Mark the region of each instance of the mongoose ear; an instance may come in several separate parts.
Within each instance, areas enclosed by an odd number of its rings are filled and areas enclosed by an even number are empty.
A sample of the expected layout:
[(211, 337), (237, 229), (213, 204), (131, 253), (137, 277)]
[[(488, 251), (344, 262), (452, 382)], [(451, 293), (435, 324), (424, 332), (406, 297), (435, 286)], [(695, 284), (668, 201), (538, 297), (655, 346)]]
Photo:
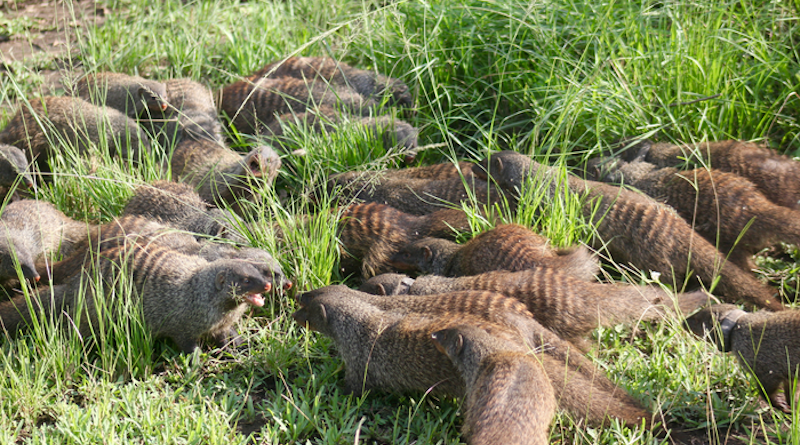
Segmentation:
[(504, 168), (502, 160), (498, 157), (496, 158), (497, 166), (497, 173), (498, 173), (502, 172)]
[(443, 354), (448, 355), (444, 347), (443, 342), (447, 340), (445, 340), (446, 334), (446, 330), (441, 330), (431, 334), (431, 339), (436, 349)]
[(224, 288), (227, 277), (227, 273), (224, 271), (222, 271), (217, 273), (215, 281), (216, 286), (216, 290), (219, 291), (223, 289)]
[(324, 304), (320, 304), (320, 311), (323, 323), (326, 325), (328, 324), (328, 320), (326, 308), (325, 308)]
[(459, 355), (463, 348), (464, 340), (463, 336), (460, 332), (455, 340), (454, 350), (453, 352), (455, 356)]
[(385, 288), (383, 284), (378, 284), (376, 289), (378, 293), (376, 294), (379, 295), (384, 296), (388, 295)]
[(424, 246), (423, 249), (423, 256), (426, 261), (430, 261), (433, 256), (433, 253), (429, 246)]
[(146, 88), (142, 87), (140, 87), (138, 91), (138, 95), (142, 98), (147, 98), (146, 96), (148, 92)]

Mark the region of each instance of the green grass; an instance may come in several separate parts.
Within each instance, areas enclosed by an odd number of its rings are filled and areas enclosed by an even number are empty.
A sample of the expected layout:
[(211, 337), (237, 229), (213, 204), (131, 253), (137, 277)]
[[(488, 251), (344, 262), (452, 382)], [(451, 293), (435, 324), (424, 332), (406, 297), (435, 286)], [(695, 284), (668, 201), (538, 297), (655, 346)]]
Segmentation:
[[(484, 157), (490, 151), (509, 148), (532, 155), (565, 174), (590, 156), (611, 152), (619, 138), (645, 136), (664, 141), (698, 141), (730, 138), (763, 139), (786, 154), (800, 156), (800, 85), (798, 2), (718, 1), (707, 0), (578, 2), (566, 0), (351, 1), (347, 0), (223, 1), (109, 1), (105, 26), (86, 29), (66, 60), (56, 62), (67, 70), (118, 71), (159, 79), (190, 77), (217, 89), (274, 60), (291, 55), (328, 56), (403, 79), (415, 93), (415, 112), (399, 116), (421, 129), (420, 144), (437, 146), (419, 155), (419, 164)], [(98, 342), (83, 340), (44, 319), (18, 338), (0, 338), (0, 443), (314, 443), (459, 443), (461, 419), (458, 401), (420, 394), (390, 395), (374, 392), (358, 399), (342, 393), (343, 364), (331, 340), (298, 327), (290, 317), (296, 306), (290, 295), (276, 295), (239, 325), (247, 347), (240, 351), (181, 355), (171, 343), (147, 339), (132, 308), (112, 307), (121, 323), (111, 323)], [(754, 381), (729, 357), (684, 332), (677, 321), (596, 330), (591, 340), (595, 363), (657, 414), (709, 433), (714, 443), (724, 443), (728, 433), (747, 443), (800, 444), (795, 418), (760, 406)], [(241, 226), (252, 245), (272, 251), (299, 292), (343, 280), (337, 271), (336, 210), (300, 220), (299, 216), (329, 208), (335, 197), (322, 191), (328, 175), (353, 169), (380, 169), (399, 165), (399, 159), (348, 122), (332, 133), (317, 136), (300, 127), (286, 130), (293, 140), (283, 154), (284, 167), (273, 189), (261, 190), (260, 219)], [(77, 160), (68, 146), (56, 164), (54, 182), (38, 194), (74, 217), (102, 223), (117, 215), (136, 186), (163, 176), (163, 159), (150, 155), (136, 169), (102, 155), (91, 165)], [(472, 206), (476, 233), (500, 221), (528, 223), (562, 247), (590, 239), (591, 229), (579, 216), (580, 197), (560, 192), (549, 202), (539, 181), (525, 185), (518, 213), (500, 206), (497, 219), (481, 220)], [(550, 428), (553, 443), (657, 443), (648, 432), (613, 425), (592, 429), (561, 413)], [(38, 58), (13, 63), (0, 79), (0, 127), (18, 100), (36, 95), (43, 81), (38, 71), (54, 66), (54, 60)], [(760, 273), (777, 283), (790, 298), (798, 296), (798, 251), (789, 247), (784, 253), (760, 262)], [(3, 14), (3, 32), (19, 39), (34, 31), (29, 20)], [(608, 270), (610, 278), (641, 282), (640, 274)], [(259, 142), (235, 133), (236, 146), (244, 152)], [(555, 179), (556, 190), (564, 190), (564, 176)]]

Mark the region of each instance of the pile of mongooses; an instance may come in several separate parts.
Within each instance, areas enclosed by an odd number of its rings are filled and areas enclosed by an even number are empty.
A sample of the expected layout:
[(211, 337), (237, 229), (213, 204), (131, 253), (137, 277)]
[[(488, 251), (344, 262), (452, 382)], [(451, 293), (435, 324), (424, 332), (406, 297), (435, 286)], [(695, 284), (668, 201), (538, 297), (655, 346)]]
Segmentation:
[(346, 116), (350, 114), (355, 124), (362, 127), (383, 143), (386, 149), (398, 146), (405, 150), (414, 150), (417, 146), (417, 131), (406, 122), (381, 114), (383, 103), (400, 107), (410, 107), (413, 102), (409, 89), (402, 81), (369, 71), (355, 68), (330, 58), (307, 57), (292, 57), (271, 63), (242, 80), (223, 88), (217, 93), (219, 109), (227, 115), (233, 128), (240, 132), (266, 135), (281, 143), (284, 123), (300, 123), (317, 132), (330, 131), (341, 121), (352, 120)]
[(780, 241), (797, 245), (800, 241), (800, 212), (774, 203), (765, 197), (757, 187), (747, 179), (736, 174), (714, 169), (700, 168), (680, 171), (673, 167), (659, 168), (653, 164), (642, 161), (627, 162), (614, 160), (602, 179), (607, 182), (623, 183), (637, 189), (675, 209), (695, 230), (739, 266), (747, 270), (755, 267), (750, 259), (756, 253)]

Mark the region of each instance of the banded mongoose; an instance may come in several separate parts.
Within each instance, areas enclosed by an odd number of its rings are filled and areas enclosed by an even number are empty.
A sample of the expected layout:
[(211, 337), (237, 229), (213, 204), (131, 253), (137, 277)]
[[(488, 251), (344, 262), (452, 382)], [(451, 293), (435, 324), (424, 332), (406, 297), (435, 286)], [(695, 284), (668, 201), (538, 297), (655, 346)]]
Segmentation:
[(276, 176), (281, 165), (280, 157), (270, 146), (259, 146), (246, 155), (241, 155), (224, 145), (204, 139), (195, 140), (187, 138), (180, 141), (176, 146), (170, 162), (173, 180), (188, 183), (196, 189), (202, 199), (217, 206), (229, 205), (234, 212), (241, 215), (246, 212), (248, 207), (243, 201), (259, 201), (259, 196), (256, 189), (258, 180), (270, 185)]
[[(568, 174), (568, 186), (571, 192), (586, 195), (582, 210), (585, 218), (593, 223), (596, 233), (592, 241), (596, 248), (606, 248), (615, 261), (632, 264), (639, 269), (656, 271), (661, 274), (662, 281), (679, 287), (687, 280), (693, 280), (695, 276), (705, 287), (710, 287), (716, 277), (720, 278), (714, 293), (727, 301), (743, 300), (752, 307), (767, 308), (774, 311), (786, 309), (776, 297), (776, 292), (745, 271), (725, 259), (716, 248), (700, 236), (681, 218), (672, 210), (640, 193), (619, 187), (592, 181), (585, 181)], [(510, 192), (519, 191), (528, 178), (538, 178), (544, 181), (552, 180), (556, 172), (551, 168), (537, 163), (527, 156), (511, 151), (503, 151), (492, 155), (474, 168), (474, 173), (478, 176), (487, 177), (487, 172), (504, 189)], [(550, 190), (551, 194), (555, 192), (554, 182)]]
[(113, 108), (134, 119), (160, 113), (167, 109), (168, 104), (166, 87), (163, 83), (121, 73), (107, 72), (101, 72), (88, 75), (78, 80), (75, 86), (75, 94), (85, 100), (94, 104)]
[(253, 134), (270, 133), (266, 128), (280, 116), (289, 113), (301, 113), (319, 106), (348, 110), (355, 114), (362, 114), (363, 110), (374, 107), (374, 101), (366, 98), (352, 89), (345, 87), (334, 88), (322, 82), (313, 83), (304, 79), (283, 77), (279, 78), (260, 78), (252, 80), (246, 79), (232, 84), (222, 89), (218, 94), (218, 108), (226, 114), (236, 131)]
[(149, 138), (133, 119), (112, 108), (95, 106), (79, 98), (47, 96), (40, 99), (33, 99), (27, 104), (21, 104), (17, 112), (0, 135), (0, 142), (20, 147), (37, 166), (40, 172), (51, 172), (48, 161), (54, 150), (65, 144), (76, 147), (82, 155), (93, 148), (108, 149), (111, 155), (118, 155), (126, 159), (139, 160), (142, 151), (149, 151), (150, 145)]
[(3, 209), (0, 218), (0, 227), (3, 232), (0, 238), (0, 281), (18, 278), (17, 269), (14, 262), (15, 257), (24, 278), (37, 281), (41, 278), (35, 263), (50, 261), (53, 256), (56, 260), (61, 256), (70, 255), (79, 241), (87, 235), (89, 228), (88, 224), (71, 219), (49, 202), (34, 200), (20, 200), (7, 204)]
[(29, 170), (29, 164), (22, 150), (14, 146), (0, 143), (0, 198), (13, 191), (15, 198), (19, 198), (19, 192), (24, 191), (34, 191), (36, 187), (32, 176)]
[(391, 95), (389, 99), (389, 104), (404, 107), (409, 107), (413, 105), (413, 99), (407, 85), (400, 80), (370, 71), (352, 67), (345, 63), (330, 58), (318, 57), (291, 57), (279, 61), (273, 62), (253, 73), (249, 78), (254, 81), (262, 77), (274, 78), (287, 77), (292, 77), (313, 82), (331, 84), (338, 87), (343, 86), (351, 88), (363, 96), (378, 100), (388, 91)]
[(761, 250), (781, 241), (793, 244), (800, 244), (800, 212), (776, 204), (766, 198), (753, 183), (739, 175), (714, 169), (700, 168), (682, 171), (672, 167), (659, 168), (652, 164), (641, 161), (627, 163), (619, 160), (605, 179), (609, 181), (631, 185), (652, 197), (671, 206), (699, 233), (724, 254), (732, 254), (728, 257), (742, 268), (748, 270), (754, 267), (750, 257)]
[(224, 138), (222, 134), (222, 125), (218, 115), (212, 91), (199, 82), (184, 78), (166, 80), (165, 84), (169, 106), (162, 112), (152, 114), (149, 120), (142, 123), (147, 128), (156, 136), (160, 144), (166, 148), (172, 147), (184, 138), (196, 140), (202, 139), (224, 144)]
[(800, 206), (800, 162), (757, 143), (735, 140), (714, 141), (695, 144), (676, 145), (669, 143), (654, 143), (647, 140), (629, 147), (622, 154), (626, 160), (640, 159), (662, 167), (679, 166), (685, 163), (685, 159), (699, 161), (703, 166), (734, 173), (746, 178), (756, 185), (765, 196), (776, 204), (798, 210)]
[(553, 388), (538, 358), (528, 354), (518, 346), (511, 345), (492, 330), (486, 330), (470, 324), (432, 333), (432, 339), (437, 349), (448, 356), (458, 370), (466, 384), (466, 394), (461, 410), (463, 414), (462, 435), (470, 445), (493, 445), (497, 444), (522, 445), (549, 445), (549, 428), (557, 407)]
[(384, 274), (371, 278), (361, 286), (360, 290), (378, 295), (428, 295), (470, 290), (496, 292), (516, 299), (525, 304), (536, 320), (546, 328), (578, 346), (583, 346), (584, 337), (599, 326), (613, 326), (617, 324), (659, 320), (674, 312), (675, 306), (683, 314), (688, 314), (708, 303), (710, 297), (702, 291), (676, 295), (676, 302), (664, 291), (654, 286), (641, 286), (622, 284), (609, 284), (579, 280), (557, 269), (549, 268), (536, 268), (517, 272), (493, 271), (471, 276), (452, 278), (434, 275), (423, 276), (413, 279), (403, 274)]
[(460, 207), (463, 202), (481, 205), (489, 205), (504, 202), (505, 196), (495, 186), (473, 176), (455, 177), (439, 180), (398, 178), (383, 178), (378, 174), (367, 172), (354, 171), (331, 176), (327, 185), (329, 192), (338, 194), (340, 201), (358, 199), (368, 202), (375, 202), (389, 205), (401, 211), (416, 215), (423, 215), (448, 207)]
[(548, 239), (535, 233), (526, 227), (515, 224), (504, 224), (482, 233), (462, 246), (451, 241), (435, 238), (424, 238), (406, 245), (390, 259), (392, 266), (401, 271), (418, 271), (422, 273), (452, 277), (474, 275), (495, 270), (517, 271), (544, 267), (557, 269), (578, 279), (588, 281), (596, 281), (595, 275), (599, 272), (599, 265), (596, 257), (584, 246), (562, 249), (554, 249)]
[(136, 215), (151, 219), (178, 229), (202, 235), (225, 238), (238, 242), (245, 242), (246, 238), (240, 234), (239, 230), (243, 224), (234, 214), (212, 206), (201, 198), (199, 194), (188, 184), (169, 181), (157, 181), (151, 184), (145, 184), (137, 187), (132, 198), (128, 202), (122, 211), (122, 215)]
[(790, 310), (775, 314), (763, 311), (748, 313), (731, 304), (721, 304), (706, 308), (686, 320), (687, 327), (696, 335), (703, 337), (716, 344), (720, 351), (734, 353), (743, 367), (754, 375), (758, 381), (761, 395), (774, 406), (787, 413), (791, 413), (791, 405), (797, 403), (793, 398), (800, 361), (800, 311)]
[(464, 383), (450, 361), (439, 353), (431, 342), (431, 333), (465, 324), (480, 326), (495, 325), (508, 330), (528, 349), (538, 352), (561, 406), (577, 417), (599, 425), (607, 418), (617, 418), (630, 427), (640, 426), (644, 418), (649, 426), (653, 417), (625, 392), (610, 381), (588, 360), (571, 345), (537, 323), (521, 303), (513, 299), (492, 292), (462, 292), (431, 296), (384, 298), (358, 292), (340, 285), (326, 287), (302, 294), (299, 299), (301, 307), (293, 316), (297, 322), (333, 338), (346, 364), (345, 381), (347, 390), (356, 394), (372, 388), (396, 392), (425, 391), (460, 397), (465, 393)]
[(465, 212), (459, 209), (444, 209), (422, 216), (410, 215), (383, 204), (373, 203), (351, 204), (340, 217), (339, 240), (341, 244), (341, 257), (340, 266), (344, 274), (350, 274), (359, 271), (364, 279), (395, 269), (388, 263), (392, 256), (405, 244), (425, 236), (433, 236), (454, 239), (458, 232), (470, 230), (469, 221)]
[[(78, 327), (82, 336), (91, 335), (101, 317), (96, 300), (101, 292), (107, 298), (120, 298), (120, 292), (113, 292), (116, 282), (123, 276), (132, 277), (133, 293), (141, 306), (144, 324), (153, 336), (171, 338), (183, 352), (190, 353), (198, 348), (198, 342), (207, 336), (219, 346), (238, 342), (234, 325), (249, 306), (263, 306), (265, 300), (260, 293), (269, 290), (267, 280), (249, 263), (236, 260), (221, 260), (210, 262), (196, 256), (182, 254), (154, 243), (132, 243), (101, 252), (96, 259), (95, 267), (70, 279), (66, 284), (55, 287), (53, 294), (47, 288), (31, 301), (41, 302), (39, 308), (47, 313), (53, 309), (58, 314), (67, 314), (75, 323), (77, 314), (82, 310)], [(6, 331), (16, 332), (31, 321), (30, 307), (26, 305), (24, 295), (0, 304), (0, 323)], [(103, 279), (103, 289), (96, 289), (95, 271)], [(85, 292), (85, 304), (79, 305), (79, 295)], [(105, 307), (114, 307), (114, 302), (106, 300)], [(113, 311), (104, 316), (114, 316)]]
[(100, 252), (137, 243), (155, 244), (188, 255), (196, 255), (208, 261), (214, 261), (220, 259), (234, 259), (250, 263), (260, 272), (270, 285), (275, 285), (276, 289), (288, 289), (293, 285), (284, 275), (278, 262), (268, 252), (252, 247), (239, 247), (226, 243), (218, 243), (204, 238), (196, 239), (193, 233), (180, 231), (152, 220), (133, 215), (127, 215), (101, 225), (85, 229), (84, 236), (73, 248), (74, 253), (62, 260), (51, 264), (37, 264), (37, 269), (46, 272), (51, 283), (62, 284), (88, 267)]
[(290, 139), (285, 135), (284, 126), (293, 124), (299, 128), (306, 128), (317, 133), (332, 133), (341, 128), (348, 130), (352, 128), (359, 128), (369, 136), (382, 142), (383, 146), (387, 151), (395, 147), (408, 156), (413, 160), (413, 154), (418, 148), (418, 130), (405, 121), (385, 115), (371, 116), (355, 116), (343, 117), (346, 113), (329, 106), (322, 106), (315, 110), (299, 113), (288, 113), (281, 116), (267, 125), (265, 134), (269, 136), (278, 144), (284, 147)]

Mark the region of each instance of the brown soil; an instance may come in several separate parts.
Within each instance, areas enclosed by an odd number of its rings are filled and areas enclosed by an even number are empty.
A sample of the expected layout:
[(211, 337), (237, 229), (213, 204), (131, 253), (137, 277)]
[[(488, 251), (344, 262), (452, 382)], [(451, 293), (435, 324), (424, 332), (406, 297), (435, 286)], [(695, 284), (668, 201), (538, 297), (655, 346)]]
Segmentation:
[(28, 70), (42, 79), (40, 94), (48, 94), (62, 87), (60, 70), (66, 67), (73, 71), (79, 63), (76, 59), (78, 38), (88, 26), (100, 25), (104, 22), (106, 9), (101, 3), (86, 0), (80, 1), (59, 0), (43, 1), (14, 1), (0, 0), (0, 66), (0, 72), (11, 71)]

